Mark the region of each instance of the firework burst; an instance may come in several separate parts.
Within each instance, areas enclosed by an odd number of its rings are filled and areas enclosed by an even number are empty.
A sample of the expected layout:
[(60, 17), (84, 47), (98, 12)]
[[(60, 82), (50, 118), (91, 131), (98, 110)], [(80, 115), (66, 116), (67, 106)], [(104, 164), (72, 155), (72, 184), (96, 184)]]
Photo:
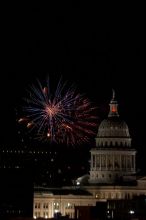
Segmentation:
[(96, 131), (96, 122), (97, 118), (95, 115), (95, 110), (96, 108), (92, 106), (90, 102), (85, 96), (80, 94), (76, 92), (76, 89), (72, 86), (67, 89), (66, 83), (62, 84), (62, 80), (60, 80), (54, 93), (54, 96), (50, 91), (49, 79), (44, 88), (38, 80), (37, 84), (32, 86), (28, 92), (29, 96), (25, 99), (26, 103), (24, 110), (26, 116), (19, 119), (19, 123), (24, 123), (31, 132), (32, 130), (36, 137), (43, 141), (48, 141), (60, 143), (65, 143), (73, 145), (80, 144), (84, 142), (89, 142), (90, 138), (94, 136)]

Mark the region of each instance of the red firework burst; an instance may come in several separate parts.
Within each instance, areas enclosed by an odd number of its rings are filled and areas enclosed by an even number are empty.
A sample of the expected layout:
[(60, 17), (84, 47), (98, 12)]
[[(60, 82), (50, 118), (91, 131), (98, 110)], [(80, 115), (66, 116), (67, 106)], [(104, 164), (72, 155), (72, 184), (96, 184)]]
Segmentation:
[(62, 84), (60, 80), (55, 91), (54, 95), (50, 93), (49, 80), (47, 86), (43, 87), (39, 81), (37, 84), (32, 86), (29, 91), (29, 96), (26, 100), (26, 106), (24, 107), (25, 117), (18, 120), (20, 121), (18, 122), (26, 124), (27, 128), (31, 130), (36, 137), (43, 141), (48, 141), (60, 143), (65, 143), (73, 145), (77, 144), (81, 144), (89, 141), (91, 137), (95, 137), (97, 122), (97, 118), (95, 113), (96, 107), (93, 107), (90, 101), (83, 95), (77, 93), (73, 86), (67, 89), (66, 84)]

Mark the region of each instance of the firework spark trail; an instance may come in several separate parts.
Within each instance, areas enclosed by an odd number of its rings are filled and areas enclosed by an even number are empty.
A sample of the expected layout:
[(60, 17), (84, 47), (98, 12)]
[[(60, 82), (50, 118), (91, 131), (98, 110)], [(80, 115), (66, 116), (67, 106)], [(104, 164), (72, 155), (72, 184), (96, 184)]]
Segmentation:
[(97, 118), (95, 115), (95, 110), (96, 108), (92, 106), (88, 99), (83, 95), (77, 93), (74, 87), (72, 86), (66, 90), (66, 83), (62, 84), (62, 81), (60, 80), (54, 93), (54, 97), (50, 92), (50, 82), (48, 78), (47, 87), (43, 87), (41, 83), (37, 79), (37, 85), (33, 85), (28, 92), (29, 96), (25, 99), (26, 105), (23, 110), (27, 115), (24, 117), (28, 120), (20, 119), (19, 118), (19, 122), (27, 122), (27, 127), (34, 131), (41, 140), (45, 139), (47, 140), (59, 142), (63, 143), (65, 142), (72, 145), (76, 144), (80, 144), (83, 142), (87, 142), (91, 136), (95, 135), (96, 122)]

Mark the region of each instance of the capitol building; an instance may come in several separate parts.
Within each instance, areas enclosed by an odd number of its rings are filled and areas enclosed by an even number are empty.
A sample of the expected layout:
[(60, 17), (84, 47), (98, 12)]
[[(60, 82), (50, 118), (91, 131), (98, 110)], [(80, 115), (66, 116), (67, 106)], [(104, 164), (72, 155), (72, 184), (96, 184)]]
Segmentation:
[(109, 105), (109, 113), (106, 119), (101, 122), (99, 126), (96, 138), (96, 147), (91, 149), (90, 168), (89, 173), (82, 176), (77, 179), (75, 185), (66, 187), (58, 188), (54, 188), (36, 187), (34, 193), (33, 212), (33, 216), (36, 220), (39, 217), (48, 218), (52, 218), (56, 213), (60, 213), (64, 216), (67, 215), (71, 218), (74, 218), (75, 214), (75, 207), (80, 206), (95, 206), (97, 202), (110, 200), (117, 199), (131, 199), (135, 196), (146, 195), (146, 176), (138, 177), (136, 174), (136, 150), (132, 146), (131, 142), (131, 138), (128, 126), (125, 121), (121, 120), (118, 110), (118, 103), (115, 97), (115, 92), (113, 91), (112, 98)]

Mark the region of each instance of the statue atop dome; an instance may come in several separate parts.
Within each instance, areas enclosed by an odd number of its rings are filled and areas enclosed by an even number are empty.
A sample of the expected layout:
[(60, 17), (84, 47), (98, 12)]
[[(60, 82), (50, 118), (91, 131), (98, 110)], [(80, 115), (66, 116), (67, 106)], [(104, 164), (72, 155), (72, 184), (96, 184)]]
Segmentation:
[(112, 96), (112, 100), (115, 100), (115, 91), (116, 90), (112, 89), (113, 95)]

